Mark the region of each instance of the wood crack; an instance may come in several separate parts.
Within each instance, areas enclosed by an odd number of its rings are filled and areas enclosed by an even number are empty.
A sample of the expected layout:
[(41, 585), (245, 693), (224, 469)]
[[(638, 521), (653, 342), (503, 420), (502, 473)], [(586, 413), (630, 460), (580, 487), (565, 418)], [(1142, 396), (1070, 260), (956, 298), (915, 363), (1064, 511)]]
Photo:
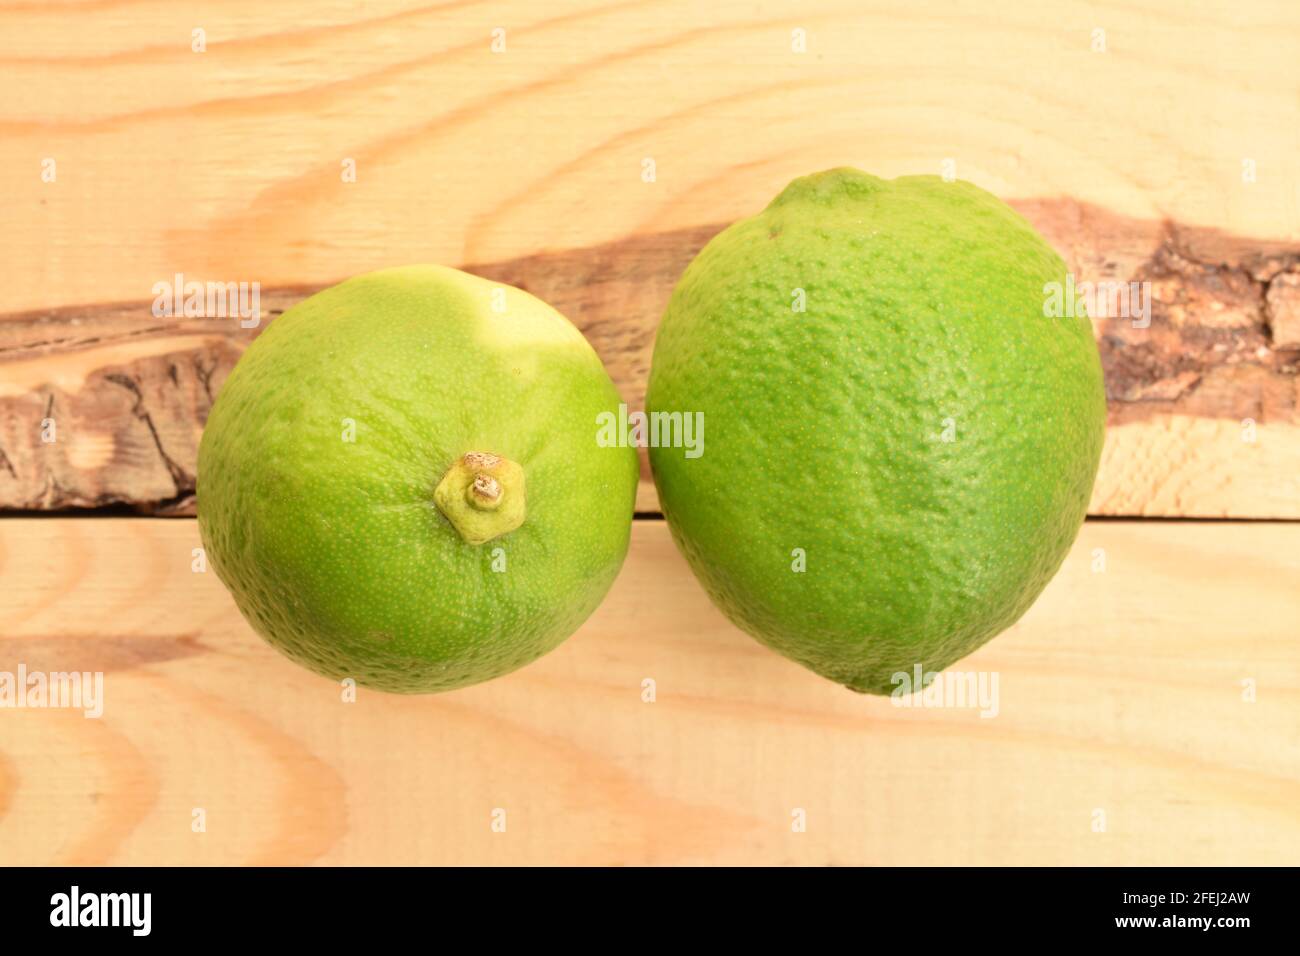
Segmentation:
[(132, 410), (132, 414), (146, 425), (158, 454), (175, 484), (177, 495), (182, 495), (193, 491), (195, 483), (194, 477), (176, 462), (166, 451), (152, 417), (146, 408), (143, 393), (138, 382), (128, 375), (120, 373), (109, 373), (104, 378), (132, 392), (135, 398), (135, 405)]

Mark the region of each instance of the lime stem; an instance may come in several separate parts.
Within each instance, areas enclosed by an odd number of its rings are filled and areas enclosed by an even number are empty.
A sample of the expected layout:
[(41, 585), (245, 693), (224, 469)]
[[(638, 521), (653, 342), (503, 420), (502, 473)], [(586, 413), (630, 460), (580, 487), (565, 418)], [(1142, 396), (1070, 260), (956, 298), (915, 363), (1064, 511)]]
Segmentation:
[(472, 451), (462, 455), (449, 466), (434, 491), (434, 503), (466, 543), (477, 545), (509, 533), (519, 527), (525, 520), (525, 483), (523, 468), (515, 462), (496, 454)]

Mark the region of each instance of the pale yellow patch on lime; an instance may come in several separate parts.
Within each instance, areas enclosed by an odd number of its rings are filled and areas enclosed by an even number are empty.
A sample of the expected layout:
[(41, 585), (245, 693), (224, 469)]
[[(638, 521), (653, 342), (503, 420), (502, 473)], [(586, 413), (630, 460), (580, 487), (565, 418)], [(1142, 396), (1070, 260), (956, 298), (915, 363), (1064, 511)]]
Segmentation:
[(485, 347), (496, 349), (525, 349), (536, 346), (570, 346), (589, 352), (590, 346), (580, 332), (563, 316), (535, 298), (515, 288), (485, 281), (482, 287), (476, 290), (476, 294), (488, 296), (488, 307), (481, 316), (477, 339)]

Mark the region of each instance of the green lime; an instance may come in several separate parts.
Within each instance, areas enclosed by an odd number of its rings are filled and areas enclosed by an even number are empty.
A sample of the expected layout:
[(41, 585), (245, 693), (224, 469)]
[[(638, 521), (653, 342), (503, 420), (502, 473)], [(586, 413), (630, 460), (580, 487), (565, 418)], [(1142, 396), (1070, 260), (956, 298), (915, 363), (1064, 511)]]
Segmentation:
[(254, 629), (288, 656), (319, 673), (389, 691), (411, 693), (442, 691), (504, 675), (553, 649), (588, 617), (608, 591), (627, 552), (638, 470), (634, 449), (597, 444), (596, 416), (616, 412), (620, 398), (594, 351), (573, 324), (528, 293), (445, 268), (414, 265), (360, 276), (320, 293), (289, 310), (252, 343), (227, 380), (209, 417), (199, 452), (197, 501), (201, 534), (210, 561)]
[(1063, 261), (1012, 208), (971, 184), (921, 175), (885, 181), (848, 168), (796, 179), (762, 213), (723, 230), (691, 263), (673, 292), (656, 340), (646, 406), (650, 413), (701, 413), (708, 439), (698, 458), (672, 446), (649, 449), (658, 492), (675, 540), (713, 600), (736, 624), (770, 647), (853, 690), (890, 694), (896, 674), (943, 670), (1013, 623), (1027, 610), (1061, 564), (1085, 515), (1104, 437), (1105, 401), (1098, 351), (1087, 318), (1046, 318), (1044, 304), (1050, 287), (1067, 279)]

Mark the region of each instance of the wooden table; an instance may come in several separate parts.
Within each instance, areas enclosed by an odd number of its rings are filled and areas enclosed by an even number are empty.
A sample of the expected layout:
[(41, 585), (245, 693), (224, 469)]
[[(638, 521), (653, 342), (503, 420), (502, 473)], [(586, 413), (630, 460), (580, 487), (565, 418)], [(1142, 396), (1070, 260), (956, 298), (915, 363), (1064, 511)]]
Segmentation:
[[(0, 669), (102, 671), (103, 717), (68, 709), (0, 709), (0, 864), (56, 863), (1294, 863), (1300, 854), (1300, 150), (1300, 9), (1291, 3), (1045, 3), (988, 11), (982, 3), (747, 2), (415, 4), (396, 2), (208, 5), (148, 0), (83, 9), (21, 5), (0, 10), (0, 262)], [(657, 317), (680, 269), (718, 228), (758, 210), (793, 176), (844, 163), (886, 175), (952, 171), (1006, 198), (1049, 238), (1081, 280), (1150, 283), (1153, 320), (1095, 319), (1108, 384), (1109, 434), (1092, 513), (1063, 569), (1028, 616), (961, 666), (1000, 675), (997, 717), (969, 708), (907, 708), (843, 691), (758, 646), (715, 612), (671, 545), (649, 480), (642, 481), (631, 555), (610, 597), (581, 632), (539, 663), (490, 684), (423, 700), (366, 693), (347, 703), (337, 686), (288, 664), (253, 635), (212, 573), (192, 570), (194, 458), (207, 410), (247, 341), (310, 290), (372, 267), (441, 261), (528, 288), (569, 314), (598, 349), (631, 407), (640, 406)], [(174, 277), (261, 284), (264, 322), (254, 330), (227, 318), (153, 316), (154, 285)]]

